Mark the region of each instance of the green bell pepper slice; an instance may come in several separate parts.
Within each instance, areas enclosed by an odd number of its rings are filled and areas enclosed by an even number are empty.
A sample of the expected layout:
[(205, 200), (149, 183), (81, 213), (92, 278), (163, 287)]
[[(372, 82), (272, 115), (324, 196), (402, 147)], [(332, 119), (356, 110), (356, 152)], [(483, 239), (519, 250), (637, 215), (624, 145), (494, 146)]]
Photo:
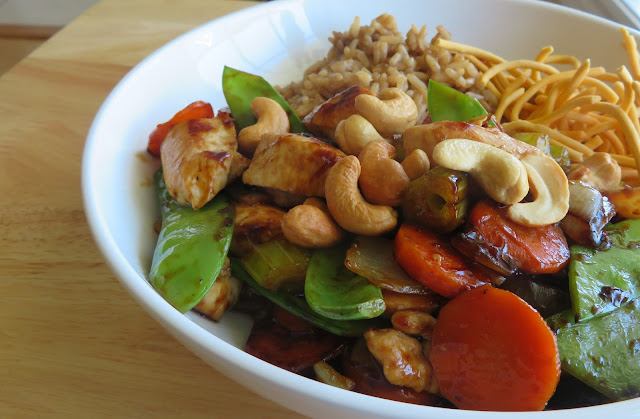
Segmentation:
[(157, 196), (161, 206), (162, 226), (154, 253), (149, 276), (150, 283), (170, 304), (182, 313), (189, 311), (205, 296), (217, 278), (222, 268), (230, 246), (234, 224), (234, 209), (229, 199), (223, 194), (219, 194), (199, 210), (194, 210), (190, 207), (178, 204), (171, 196), (165, 186), (161, 169), (154, 174), (154, 184)]
[(328, 318), (353, 320), (377, 317), (385, 311), (385, 305), (380, 288), (369, 282), (366, 278), (351, 271), (345, 266), (346, 253), (348, 249), (348, 244), (343, 244), (334, 247), (314, 250), (310, 259), (305, 280), (305, 297), (310, 307), (318, 313)]
[(223, 92), (232, 115), (236, 122), (238, 131), (244, 128), (255, 124), (257, 120), (251, 109), (251, 103), (254, 98), (259, 97), (267, 97), (279, 103), (288, 115), (291, 133), (302, 133), (307, 131), (300, 119), (295, 112), (282, 96), (262, 77), (225, 66), (223, 71), (222, 82)]

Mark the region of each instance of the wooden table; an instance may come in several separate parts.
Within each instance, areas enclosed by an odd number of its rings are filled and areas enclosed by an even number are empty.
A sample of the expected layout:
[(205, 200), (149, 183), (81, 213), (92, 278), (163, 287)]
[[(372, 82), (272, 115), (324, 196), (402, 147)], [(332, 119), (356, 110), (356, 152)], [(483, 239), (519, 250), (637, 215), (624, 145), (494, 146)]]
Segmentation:
[(250, 1), (214, 0), (103, 0), (54, 36), (0, 79), (0, 417), (200, 417), (298, 417), (293, 413), (249, 391), (212, 369), (171, 337), (129, 297), (104, 262), (93, 241), (83, 213), (80, 185), (81, 158), (86, 134), (98, 108), (113, 87), (140, 60), (170, 40), (196, 26), (236, 10), (256, 4)]

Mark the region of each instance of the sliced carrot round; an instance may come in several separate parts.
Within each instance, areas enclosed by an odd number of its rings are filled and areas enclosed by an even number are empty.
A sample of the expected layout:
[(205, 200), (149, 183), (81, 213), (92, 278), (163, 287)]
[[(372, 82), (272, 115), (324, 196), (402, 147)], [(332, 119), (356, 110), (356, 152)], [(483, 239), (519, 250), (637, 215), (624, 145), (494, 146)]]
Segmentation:
[[(485, 199), (476, 204), (468, 216), (468, 227), (459, 238), (454, 239), (453, 246), (469, 257), (483, 264), (483, 256), (489, 256), (504, 265), (510, 266), (523, 272), (533, 274), (549, 274), (558, 272), (568, 264), (570, 256), (570, 251), (564, 234), (561, 228), (556, 224), (538, 227), (530, 227), (521, 225), (511, 220), (507, 214), (507, 207), (501, 206), (495, 202)], [(480, 250), (464, 245), (465, 237)]]
[(447, 240), (436, 234), (416, 226), (405, 223), (399, 229), (394, 240), (394, 251), (396, 259), (402, 268), (413, 278), (433, 291), (447, 298), (452, 298), (461, 292), (490, 282), (489, 278), (485, 275), (464, 256), (450, 245)]
[(502, 411), (521, 411), (542, 410), (555, 391), (560, 375), (560, 363), (555, 336), (538, 312), (513, 293), (486, 285), (462, 293), (442, 308), (434, 331), (430, 353), (430, 358), (442, 395), (458, 407), (464, 409)]

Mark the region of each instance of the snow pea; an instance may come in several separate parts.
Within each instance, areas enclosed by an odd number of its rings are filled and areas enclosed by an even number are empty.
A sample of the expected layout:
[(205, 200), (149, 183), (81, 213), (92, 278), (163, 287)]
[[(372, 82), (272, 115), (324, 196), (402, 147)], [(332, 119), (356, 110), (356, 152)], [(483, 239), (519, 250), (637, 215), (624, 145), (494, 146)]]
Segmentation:
[(179, 205), (171, 196), (164, 185), (162, 170), (155, 172), (154, 185), (161, 209), (162, 226), (154, 253), (149, 278), (152, 285), (169, 303), (182, 313), (189, 311), (205, 296), (217, 278), (223, 266), (231, 241), (234, 223), (234, 209), (229, 199), (223, 194), (218, 194), (215, 198), (197, 211), (188, 206)]
[(377, 317), (385, 311), (385, 305), (380, 288), (370, 283), (366, 278), (351, 271), (344, 265), (348, 247), (348, 243), (329, 248), (314, 250), (310, 259), (305, 280), (305, 298), (312, 309), (323, 316), (334, 319), (347, 319), (352, 320)]
[[(479, 101), (449, 86), (430, 79), (428, 83), (428, 87), (427, 100), (429, 113), (433, 122), (446, 121), (464, 122), (487, 114), (487, 112)], [(489, 125), (495, 126), (494, 121), (489, 121)]]
[(261, 244), (250, 243), (250, 250), (240, 258), (244, 268), (260, 285), (272, 291), (276, 291), (283, 288), (289, 291), (302, 290), (304, 286), (304, 281), (309, 258), (308, 251), (289, 242), (283, 236)]
[(290, 133), (300, 133), (307, 132), (302, 122), (295, 112), (281, 95), (262, 77), (225, 66), (223, 71), (222, 82), (223, 92), (232, 115), (234, 117), (238, 131), (244, 128), (255, 124), (257, 120), (251, 109), (251, 102), (256, 97), (267, 97), (279, 103), (283, 108), (289, 117), (290, 129)]
[(569, 265), (569, 286), (574, 313), (577, 320), (581, 321), (610, 312), (621, 306), (640, 295), (640, 219), (622, 221), (608, 227), (607, 231), (611, 240), (611, 248), (604, 250), (600, 250), (578, 245), (571, 246), (571, 257)]
[(322, 329), (340, 336), (362, 336), (369, 328), (376, 328), (389, 327), (388, 323), (380, 319), (350, 320), (339, 320), (331, 319), (317, 313), (311, 309), (305, 298), (287, 292), (271, 291), (258, 284), (247, 272), (239, 259), (231, 258), (231, 266), (233, 275), (243, 281), (252, 288), (271, 301), (280, 307)]
[(568, 310), (551, 317), (547, 321), (551, 328), (557, 331), (557, 340), (562, 368), (566, 372), (614, 400), (622, 400), (640, 396), (640, 302), (636, 300), (605, 315), (585, 321), (575, 322), (572, 311)]

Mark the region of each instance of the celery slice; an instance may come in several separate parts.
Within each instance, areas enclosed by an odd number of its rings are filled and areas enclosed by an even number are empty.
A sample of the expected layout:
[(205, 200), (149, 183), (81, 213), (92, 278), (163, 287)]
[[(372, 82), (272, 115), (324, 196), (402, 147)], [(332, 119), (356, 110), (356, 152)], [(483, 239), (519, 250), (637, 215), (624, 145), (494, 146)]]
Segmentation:
[(293, 244), (282, 238), (267, 242), (263, 244), (254, 245), (251, 251), (244, 255), (241, 259), (242, 265), (251, 276), (263, 287), (272, 291), (277, 290), (282, 287), (291, 291), (300, 291), (303, 289), (305, 277), (310, 255), (308, 251)]

